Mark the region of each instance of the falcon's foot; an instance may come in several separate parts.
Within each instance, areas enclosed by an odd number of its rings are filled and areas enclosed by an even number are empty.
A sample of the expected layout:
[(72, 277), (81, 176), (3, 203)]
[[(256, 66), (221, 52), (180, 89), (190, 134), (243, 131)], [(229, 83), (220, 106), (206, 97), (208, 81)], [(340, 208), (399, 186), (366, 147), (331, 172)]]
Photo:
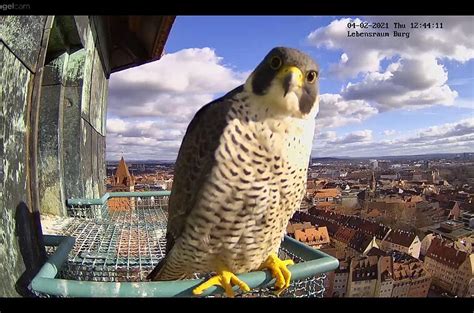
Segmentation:
[(194, 289), (193, 290), (193, 294), (198, 295), (202, 294), (204, 290), (212, 286), (220, 286), (224, 289), (227, 296), (230, 297), (234, 297), (234, 292), (232, 288), (232, 284), (239, 286), (240, 289), (246, 292), (251, 291), (248, 285), (237, 277), (236, 275), (229, 271), (225, 270), (220, 270), (217, 275), (212, 277)]
[(269, 255), (266, 261), (262, 264), (261, 269), (267, 268), (271, 271), (276, 280), (275, 286), (276, 290), (275, 294), (279, 296), (284, 290), (286, 290), (289, 286), (291, 277), (291, 273), (286, 266), (294, 264), (293, 260), (289, 259), (287, 260), (283, 260), (279, 259), (275, 252)]

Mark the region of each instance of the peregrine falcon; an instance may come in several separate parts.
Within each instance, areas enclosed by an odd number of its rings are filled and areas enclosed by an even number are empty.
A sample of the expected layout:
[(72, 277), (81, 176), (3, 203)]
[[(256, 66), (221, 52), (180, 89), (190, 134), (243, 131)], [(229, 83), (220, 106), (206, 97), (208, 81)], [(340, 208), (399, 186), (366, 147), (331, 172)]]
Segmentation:
[(309, 56), (296, 49), (277, 46), (269, 52), (244, 83), (224, 96), (206, 105), (197, 112), (187, 129), (176, 160), (174, 181), (169, 201), (168, 215), (166, 256), (147, 277), (152, 280), (173, 280), (193, 277), (193, 273), (216, 273), (214, 276), (193, 290), (193, 294), (200, 294), (210, 286), (217, 285), (223, 287), (227, 296), (233, 297), (232, 285), (238, 285), (244, 292), (251, 289), (235, 275), (261, 269), (269, 269), (277, 280), (275, 285), (277, 293), (289, 287), (291, 273), (286, 266), (293, 264), (291, 260), (280, 260), (277, 254), (289, 220), (299, 206), (305, 191), (307, 173), (315, 125), (315, 117), (319, 109), (319, 94), (318, 85), (319, 67)]

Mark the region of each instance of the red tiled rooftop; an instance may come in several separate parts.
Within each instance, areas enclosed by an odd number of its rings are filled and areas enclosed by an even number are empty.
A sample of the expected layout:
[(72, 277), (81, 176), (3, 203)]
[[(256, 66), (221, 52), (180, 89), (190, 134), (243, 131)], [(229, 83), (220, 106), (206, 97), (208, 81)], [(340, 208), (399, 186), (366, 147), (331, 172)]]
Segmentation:
[(318, 245), (328, 243), (330, 242), (329, 236), (326, 227), (320, 227), (316, 228), (314, 227), (310, 227), (312, 228), (301, 229), (295, 230), (295, 231), (294, 235), (296, 240), (307, 243), (313, 243)]
[(386, 241), (406, 247), (409, 247), (413, 242), (416, 236), (416, 234), (411, 232), (400, 230), (392, 230), (394, 231), (390, 232), (386, 239)]
[(460, 251), (452, 247), (446, 246), (444, 241), (438, 238), (434, 238), (432, 241), (430, 246), (427, 251), (426, 258), (430, 258), (435, 260), (447, 266), (457, 269), (462, 265), (469, 256), (466, 252)]
[(334, 238), (346, 244), (349, 244), (352, 239), (356, 234), (356, 230), (352, 229), (343, 226), (339, 228), (339, 229), (334, 236)]

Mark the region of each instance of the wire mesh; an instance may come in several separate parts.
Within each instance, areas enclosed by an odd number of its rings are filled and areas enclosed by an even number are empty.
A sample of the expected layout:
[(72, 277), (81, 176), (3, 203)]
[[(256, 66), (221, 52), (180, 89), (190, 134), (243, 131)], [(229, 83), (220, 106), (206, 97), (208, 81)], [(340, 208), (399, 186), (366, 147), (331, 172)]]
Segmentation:
[[(165, 255), (167, 214), (168, 197), (111, 197), (104, 205), (82, 206), (69, 207), (69, 216), (76, 217), (64, 227), (61, 233), (76, 238), (76, 242), (65, 263), (58, 274), (59, 278), (75, 280), (109, 282), (134, 282), (145, 281), (147, 276)], [(279, 297), (322, 297), (324, 292), (324, 283), (325, 275), (321, 274), (307, 279), (291, 283), (289, 288)], [(237, 297), (276, 297), (271, 288), (254, 289), (247, 293), (237, 293)], [(279, 253), (281, 258), (292, 258), (295, 263), (305, 261), (281, 247)], [(196, 274), (195, 278), (204, 278), (209, 276)]]
[(89, 213), (81, 207), (71, 207), (70, 214), (75, 217), (81, 217), (74, 220), (64, 228), (63, 233), (76, 238), (76, 243), (69, 256), (68, 261), (60, 273), (61, 278), (94, 281), (110, 281), (114, 282), (127, 281), (144, 281), (149, 272), (157, 265), (160, 259), (164, 257), (166, 242), (165, 235), (167, 219), (167, 197), (157, 198), (153, 197), (141, 198), (115, 198), (111, 197), (105, 205), (89, 207)]
[[(268, 288), (252, 289), (250, 292), (244, 293), (239, 292), (237, 297), (289, 297), (293, 298), (308, 297), (322, 298), (325, 292), (324, 281), (326, 278), (326, 274), (321, 274), (315, 276), (309, 277), (303, 280), (296, 281), (292, 281), (288, 289), (278, 296), (274, 292), (272, 287)], [(292, 259), (295, 263), (304, 262), (304, 260), (298, 256), (289, 251), (281, 246), (278, 254), (280, 259)]]

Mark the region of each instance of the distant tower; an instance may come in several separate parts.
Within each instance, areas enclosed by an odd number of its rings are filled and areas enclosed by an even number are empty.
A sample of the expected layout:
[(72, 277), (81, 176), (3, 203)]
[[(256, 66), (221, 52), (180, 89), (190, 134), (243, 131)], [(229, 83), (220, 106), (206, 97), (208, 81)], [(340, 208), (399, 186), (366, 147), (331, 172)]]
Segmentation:
[[(117, 168), (115, 175), (112, 176), (112, 185), (111, 192), (133, 192), (135, 184), (135, 176), (131, 175), (125, 162), (123, 156), (122, 157)], [(112, 198), (108, 200), (108, 206), (109, 210), (114, 211), (124, 211), (128, 210), (135, 209), (136, 205), (135, 204), (136, 200), (134, 197), (126, 198)]]
[(437, 184), (439, 181), (439, 170), (437, 169), (435, 169), (431, 171), (431, 182)]
[(112, 180), (113, 178), (112, 185), (112, 191), (123, 191), (132, 192), (134, 191), (135, 181), (135, 177), (131, 175), (125, 162), (123, 156), (122, 157), (118, 165), (115, 175), (113, 175)]
[(372, 171), (372, 174), (370, 184), (370, 190), (371, 192), (375, 192), (376, 188), (376, 181), (374, 171)]

